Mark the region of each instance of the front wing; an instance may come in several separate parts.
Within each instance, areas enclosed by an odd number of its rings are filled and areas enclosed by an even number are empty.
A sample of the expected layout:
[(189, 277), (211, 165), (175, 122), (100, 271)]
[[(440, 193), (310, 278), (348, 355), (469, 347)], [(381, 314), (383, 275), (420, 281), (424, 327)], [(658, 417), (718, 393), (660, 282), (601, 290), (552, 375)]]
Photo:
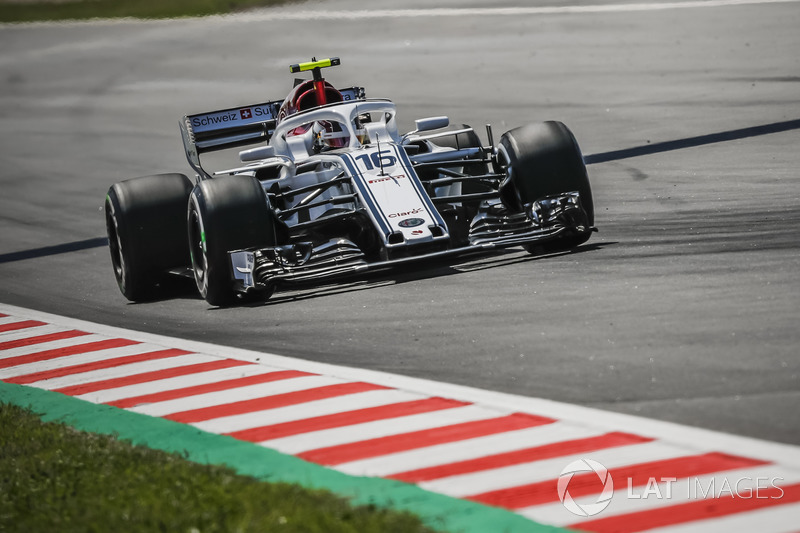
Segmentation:
[(586, 215), (581, 205), (579, 192), (575, 191), (560, 195), (543, 198), (530, 205), (523, 214), (487, 213), (473, 221), (468, 245), (386, 260), (370, 261), (355, 244), (346, 239), (335, 239), (317, 246), (310, 243), (301, 243), (258, 249), (240, 250), (229, 252), (233, 276), (238, 289), (243, 292), (262, 289), (278, 283), (295, 283), (340, 278), (432, 259), (483, 253), (498, 249), (524, 245), (533, 246), (568, 237), (587, 234), (596, 230), (588, 225)]

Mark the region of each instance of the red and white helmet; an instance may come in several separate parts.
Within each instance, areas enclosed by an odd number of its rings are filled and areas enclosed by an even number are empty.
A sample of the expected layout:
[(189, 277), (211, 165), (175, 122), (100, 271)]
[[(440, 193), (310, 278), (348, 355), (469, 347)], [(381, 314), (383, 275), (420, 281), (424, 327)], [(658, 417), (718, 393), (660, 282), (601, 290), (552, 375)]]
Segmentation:
[[(284, 100), (280, 108), (278, 116), (278, 123), (290, 116), (298, 112), (307, 110), (318, 106), (318, 98), (316, 92), (314, 80), (308, 80), (301, 83), (294, 88)], [(324, 81), (325, 93), (323, 101), (327, 103), (335, 103), (343, 101), (343, 97), (341, 93), (332, 86), (329, 82)]]

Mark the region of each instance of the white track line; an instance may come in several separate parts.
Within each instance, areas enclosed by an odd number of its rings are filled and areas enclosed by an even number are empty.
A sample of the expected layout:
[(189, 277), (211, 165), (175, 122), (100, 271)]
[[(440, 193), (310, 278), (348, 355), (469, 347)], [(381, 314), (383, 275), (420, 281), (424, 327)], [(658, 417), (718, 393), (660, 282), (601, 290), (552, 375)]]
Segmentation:
[(523, 449), (576, 439), (599, 436), (601, 434), (590, 429), (570, 426), (557, 422), (540, 426), (474, 438), (407, 451), (384, 455), (377, 457), (344, 463), (337, 466), (338, 470), (354, 475), (379, 476), (384, 477), (399, 473), (458, 462)]
[[(0, 343), (9, 342), (32, 337), (64, 332), (65, 331), (69, 331), (69, 329), (49, 324), (16, 330), (8, 331), (0, 333)], [(10, 319), (14, 320), (8, 322), (18, 321), (18, 319), (14, 317), (6, 317)], [(0, 321), (5, 318), (0, 317)]]
[(425, 489), (457, 497), (462, 497), (534, 483), (557, 479), (565, 466), (576, 460), (587, 458), (597, 461), (610, 470), (617, 467), (666, 460), (684, 456), (687, 454), (685, 449), (660, 442), (646, 442), (576, 454), (508, 466), (466, 474), (458, 475), (420, 483), (419, 486)]
[[(357, 21), (373, 19), (383, 19), (465, 17), (514, 17), (556, 15), (661, 11), (665, 10), (709, 8), (773, 4), (796, 3), (800, 0), (695, 0), (697, 1), (648, 3), (522, 7), (438, 8), (393, 9), (353, 10), (298, 10), (294, 8), (273, 8), (255, 9), (242, 13), (194, 18), (202, 23), (213, 22), (254, 23), (295, 21), (304, 22), (319, 20), (326, 21)], [(174, 24), (176, 19), (141, 19), (127, 18), (107, 19), (97, 18), (92, 20), (48, 21), (21, 23), (0, 23), (0, 27), (47, 27), (92, 26), (122, 24)]]
[[(217, 361), (218, 357), (196, 354), (185, 354), (170, 357), (120, 365), (109, 368), (80, 372), (30, 383), (29, 386), (50, 390), (86, 384), (153, 371), (160, 371), (207, 362)], [(112, 401), (109, 394), (104, 397), (103, 402)], [(112, 392), (117, 389), (111, 389), (107, 392)]]
[(153, 416), (164, 416), (185, 411), (214, 407), (231, 403), (295, 392), (344, 383), (341, 379), (333, 377), (316, 375), (295, 377), (267, 383), (243, 386), (229, 389), (147, 404), (131, 408), (132, 411)]
[(530, 7), (496, 7), (396, 9), (316, 11), (259, 11), (238, 15), (241, 20), (252, 21), (296, 21), (319, 20), (354, 20), (398, 18), (468, 17), (485, 17), (496, 16), (511, 17), (564, 14), (610, 13), (656, 11), (667, 10), (786, 3), (793, 3), (799, 0), (698, 0), (696, 1), (652, 3), (613, 4), (597, 5), (544, 6)]
[(262, 445), (290, 454), (297, 454), (311, 450), (328, 447), (349, 444), (377, 438), (386, 437), (462, 423), (498, 418), (498, 413), (494, 410), (472, 405), (462, 407), (455, 407), (447, 410), (424, 413), (351, 425), (340, 428), (328, 429), (281, 438), (263, 441)]
[[(165, 347), (143, 344), (135, 344), (133, 345), (92, 351), (73, 355), (58, 357), (58, 364), (62, 367), (66, 367), (103, 361), (107, 359), (136, 355), (143, 355), (152, 352), (161, 351)], [(50, 359), (41, 361), (13, 366), (0, 370), (0, 379), (6, 379), (54, 369), (53, 368), (54, 362)]]
[(337, 414), (358, 409), (383, 406), (403, 402), (424, 399), (422, 395), (391, 389), (383, 389), (350, 394), (343, 396), (323, 399), (282, 407), (207, 420), (192, 425), (206, 431), (217, 433), (227, 433), (323, 416)]
[[(277, 369), (256, 365), (244, 365), (214, 370), (200, 371), (195, 373), (161, 379), (113, 388), (105, 389), (76, 396), (78, 398), (97, 403), (104, 403), (174, 390), (274, 372)], [(102, 381), (119, 377), (167, 370), (179, 367), (218, 360), (216, 357), (203, 359), (198, 359), (197, 353), (188, 355), (170, 358), (168, 362), (158, 361), (125, 365), (128, 369), (124, 372), (108, 372), (112, 370), (123, 369), (121, 367), (100, 371), (86, 379), (86, 383)]]
[[(107, 337), (102, 335), (92, 334), (50, 341), (42, 343), (32, 344), (4, 350), (0, 356), (0, 360), (43, 352), (51, 350), (65, 348), (97, 342), (111, 340)], [(39, 336), (34, 334), (29, 333), (28, 337)]]

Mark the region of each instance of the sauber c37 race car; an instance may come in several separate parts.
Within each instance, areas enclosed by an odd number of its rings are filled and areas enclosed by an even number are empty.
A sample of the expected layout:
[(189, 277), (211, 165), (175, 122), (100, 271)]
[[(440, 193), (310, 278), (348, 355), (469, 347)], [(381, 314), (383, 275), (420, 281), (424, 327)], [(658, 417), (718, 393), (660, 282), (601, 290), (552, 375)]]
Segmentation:
[[(153, 298), (172, 275), (193, 277), (201, 295), (213, 306), (227, 305), (249, 296), (268, 298), (279, 284), (329, 279), (420, 260), (521, 245), (531, 252), (571, 249), (587, 241), (594, 229), (593, 199), (583, 158), (572, 132), (560, 122), (535, 123), (505, 132), (495, 146), (491, 127), (487, 125), (488, 147), (469, 126), (451, 126), (447, 117), (417, 119), (414, 130), (402, 135), (398, 130), (395, 105), (390, 100), (366, 98), (364, 87), (336, 89), (322, 77), (322, 69), (340, 64), (338, 57), (290, 66), (291, 73), (312, 72), (312, 79), (298, 81), (286, 99), (183, 117), (180, 123), (187, 160), (197, 175), (194, 183), (184, 174), (165, 174), (135, 178), (114, 184), (108, 191), (105, 208), (109, 246), (115, 275), (122, 294), (133, 302)], [(210, 173), (201, 162), (200, 155), (256, 144), (239, 152), (233, 167)]]

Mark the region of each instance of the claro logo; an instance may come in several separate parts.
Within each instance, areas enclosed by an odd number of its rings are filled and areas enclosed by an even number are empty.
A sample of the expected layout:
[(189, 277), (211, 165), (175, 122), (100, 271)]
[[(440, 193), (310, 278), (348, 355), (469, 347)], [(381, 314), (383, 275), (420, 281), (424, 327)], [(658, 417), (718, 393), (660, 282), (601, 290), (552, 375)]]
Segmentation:
[[(614, 487), (612, 477), (603, 465), (590, 459), (583, 459), (572, 462), (563, 469), (558, 479), (557, 488), (559, 498), (566, 509), (576, 515), (584, 517), (594, 516), (601, 512), (609, 505), (613, 495)], [(582, 505), (575, 502), (569, 492), (569, 486), (575, 474), (594, 472), (603, 484), (603, 489), (596, 502)]]
[(424, 208), (416, 208), (411, 210), (397, 213), (393, 213), (386, 215), (390, 218), (406, 217), (412, 215), (418, 214), (424, 212)]

